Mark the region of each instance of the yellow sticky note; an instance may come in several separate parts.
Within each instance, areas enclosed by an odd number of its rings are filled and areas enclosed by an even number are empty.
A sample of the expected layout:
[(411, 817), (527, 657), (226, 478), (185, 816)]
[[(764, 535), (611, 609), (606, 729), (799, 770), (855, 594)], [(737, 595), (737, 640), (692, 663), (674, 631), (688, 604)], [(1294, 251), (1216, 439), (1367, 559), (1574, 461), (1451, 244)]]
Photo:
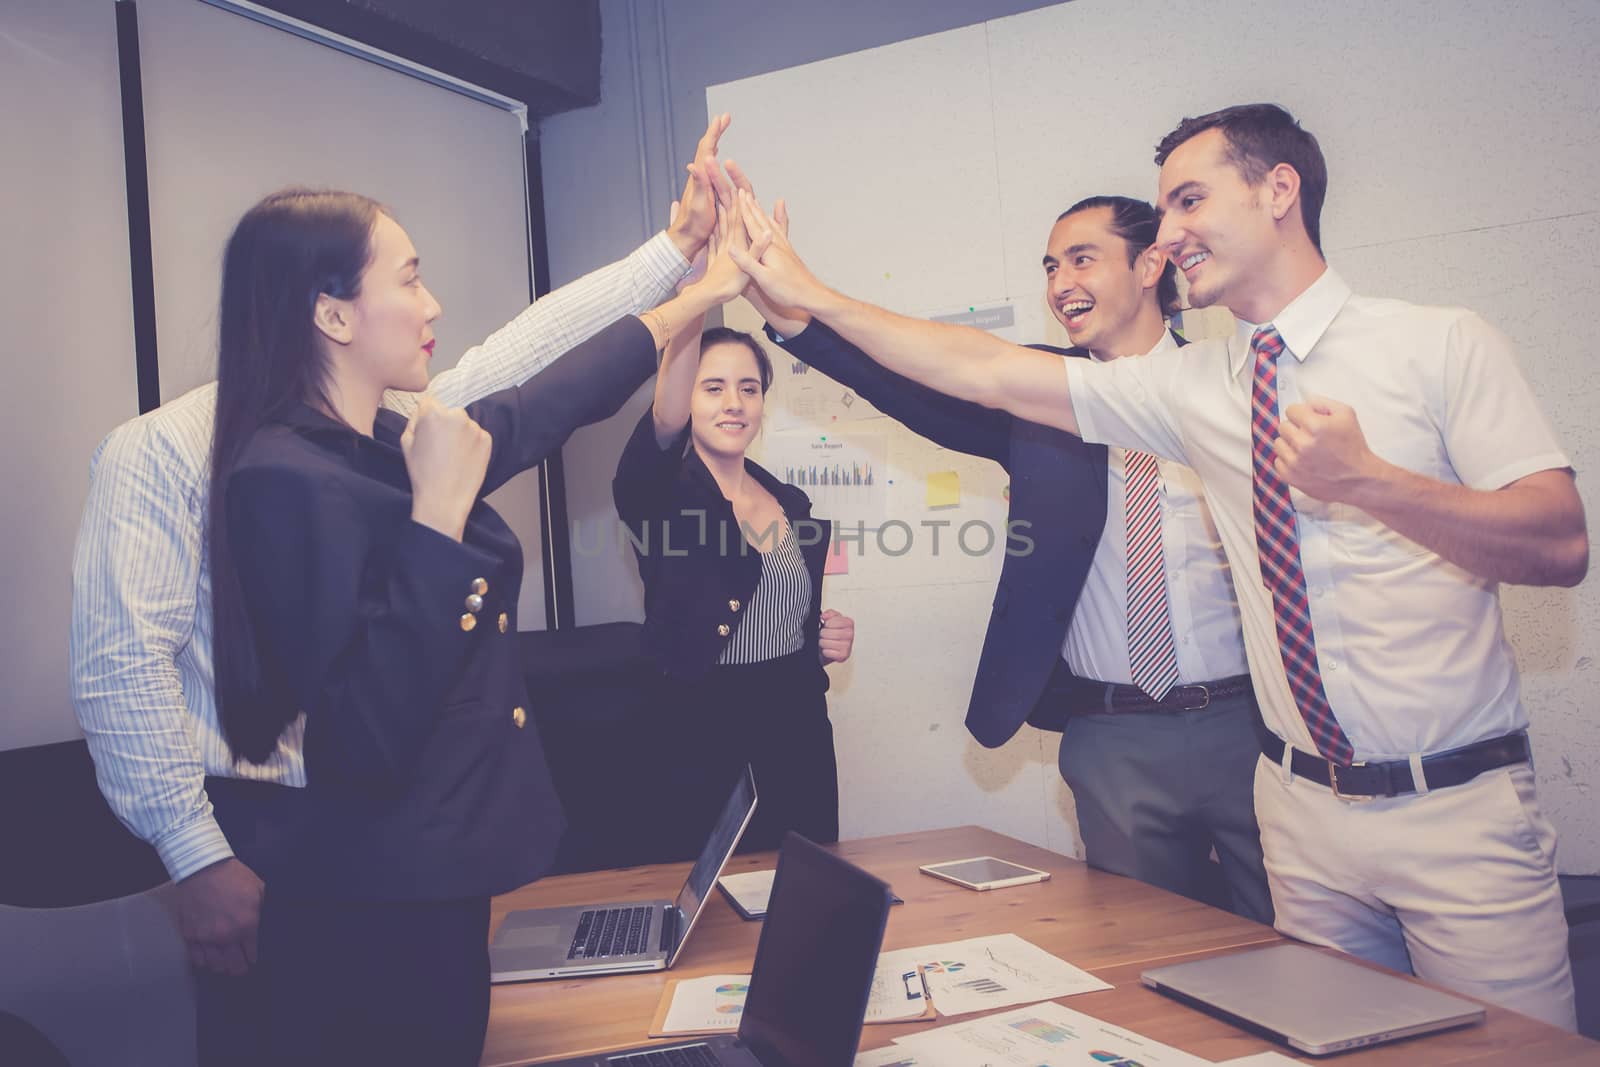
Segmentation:
[(927, 478), (926, 503), (929, 508), (941, 508), (958, 506), (960, 502), (960, 483), (958, 471), (941, 471), (932, 473)]

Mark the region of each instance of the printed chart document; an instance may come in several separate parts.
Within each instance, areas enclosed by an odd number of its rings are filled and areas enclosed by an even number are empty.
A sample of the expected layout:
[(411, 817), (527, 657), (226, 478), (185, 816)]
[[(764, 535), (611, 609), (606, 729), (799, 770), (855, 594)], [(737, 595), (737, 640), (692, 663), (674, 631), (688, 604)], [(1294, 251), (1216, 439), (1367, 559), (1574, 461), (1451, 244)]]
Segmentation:
[[(750, 979), (749, 974), (727, 974), (668, 981), (648, 1032), (653, 1037), (729, 1032), (737, 1029), (743, 1012)], [(897, 971), (890, 980), (878, 981), (889, 974), (880, 965), (869, 999), (865, 1019), (867, 1023), (895, 1022), (934, 1017), (934, 1010), (922, 990), (920, 979), (913, 972), (911, 983), (905, 983)]]
[(1014, 934), (1008, 933), (882, 953), (875, 981), (890, 985), (893, 974), (920, 971), (928, 994), (938, 1014), (950, 1016), (1107, 989), (1112, 986)]
[(1267, 1051), (1225, 1061), (1219, 1061), (1215, 1067), (1299, 1067), (1307, 1061), (1291, 1057), (1275, 1051)]
[(929, 1061), (918, 1060), (915, 1054), (900, 1046), (892, 1045), (881, 1048), (859, 1052), (853, 1062), (854, 1067), (924, 1067)]
[(927, 993), (923, 977), (917, 964), (903, 953), (888, 952), (881, 954), (875, 971), (864, 1021), (868, 1023), (900, 1022), (935, 1017), (935, 1007)]
[(743, 1012), (750, 975), (726, 974), (669, 981), (648, 1033), (652, 1037), (713, 1033), (736, 1030)]
[(1209, 1067), (1211, 1062), (1048, 1001), (976, 1020), (928, 1030), (896, 1040), (896, 1048), (916, 1057), (909, 1061), (920, 1067), (1129, 1067)]

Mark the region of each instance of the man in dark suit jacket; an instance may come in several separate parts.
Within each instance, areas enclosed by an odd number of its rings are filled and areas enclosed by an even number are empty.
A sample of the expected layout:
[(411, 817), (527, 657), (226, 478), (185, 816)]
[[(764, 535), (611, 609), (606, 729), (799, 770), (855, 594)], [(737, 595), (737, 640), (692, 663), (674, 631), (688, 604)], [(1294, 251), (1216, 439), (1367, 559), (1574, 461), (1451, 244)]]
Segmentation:
[[(1251, 792), (1258, 721), (1228, 569), (1197, 482), (1187, 468), (1144, 457), (1145, 507), (1127, 499), (1129, 458), (1056, 429), (957, 399), (887, 370), (820, 322), (768, 305), (754, 286), (746, 294), (769, 321), (769, 331), (790, 353), (857, 392), (880, 410), (944, 447), (993, 459), (1010, 473), (1010, 522), (1033, 543), (1005, 558), (966, 719), (968, 729), (986, 748), (1002, 745), (1027, 723), (1064, 732), (1058, 764), (1074, 792), (1088, 862), (1270, 923), (1272, 916)], [(1050, 308), (1078, 348), (1035, 346), (1067, 357), (1113, 359), (1185, 342), (1166, 332), (1164, 316), (1177, 308), (1175, 269), (1152, 247), (1159, 220), (1150, 204), (1121, 197), (1094, 197), (1076, 204), (1056, 221), (1043, 258)], [(1145, 582), (1130, 581), (1130, 558)]]

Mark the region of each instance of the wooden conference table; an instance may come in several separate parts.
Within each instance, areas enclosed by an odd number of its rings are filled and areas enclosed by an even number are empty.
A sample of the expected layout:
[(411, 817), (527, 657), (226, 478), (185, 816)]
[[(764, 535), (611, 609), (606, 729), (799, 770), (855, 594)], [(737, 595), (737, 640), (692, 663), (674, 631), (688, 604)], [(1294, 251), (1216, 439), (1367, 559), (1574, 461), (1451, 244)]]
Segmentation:
[[(976, 826), (842, 842), (837, 852), (891, 884), (906, 904), (892, 908), (883, 945), (886, 950), (1011, 931), (1116, 987), (1062, 999), (1060, 1003), (1205, 1058), (1219, 1061), (1273, 1048), (1287, 1050), (1142, 987), (1138, 974), (1155, 965), (1285, 940), (1272, 929), (1138, 882), (1092, 870), (1082, 863)], [(669, 972), (494, 986), (482, 1065), (507, 1067), (641, 1044), (668, 979), (750, 971), (761, 924), (741, 920), (719, 893), (714, 893), (679, 964)], [(1475, 1064), (1600, 1065), (1600, 1044), (1503, 1009), (1490, 1007), (1485, 1025), (1339, 1055), (1329, 1062), (1367, 1067)], [(506, 912), (519, 908), (675, 896), (689, 864), (671, 864), (555, 877), (494, 899), (491, 927), (497, 927)], [(988, 853), (1053, 872), (1045, 883), (980, 894), (918, 873), (921, 864)], [(976, 1016), (865, 1026), (862, 1048), (888, 1045), (894, 1037)], [(774, 853), (734, 857), (729, 872), (772, 868)]]

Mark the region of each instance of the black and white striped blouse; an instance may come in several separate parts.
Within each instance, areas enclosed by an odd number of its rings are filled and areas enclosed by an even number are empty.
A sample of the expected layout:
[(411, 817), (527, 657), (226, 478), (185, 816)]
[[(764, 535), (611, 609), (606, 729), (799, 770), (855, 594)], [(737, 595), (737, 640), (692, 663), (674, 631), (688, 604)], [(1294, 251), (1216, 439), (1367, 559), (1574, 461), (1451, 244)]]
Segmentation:
[(810, 578), (792, 526), (790, 524), (777, 547), (761, 556), (762, 568), (758, 584), (718, 661), (722, 665), (752, 664), (774, 659), (799, 651), (804, 646), (804, 628), (813, 595)]

